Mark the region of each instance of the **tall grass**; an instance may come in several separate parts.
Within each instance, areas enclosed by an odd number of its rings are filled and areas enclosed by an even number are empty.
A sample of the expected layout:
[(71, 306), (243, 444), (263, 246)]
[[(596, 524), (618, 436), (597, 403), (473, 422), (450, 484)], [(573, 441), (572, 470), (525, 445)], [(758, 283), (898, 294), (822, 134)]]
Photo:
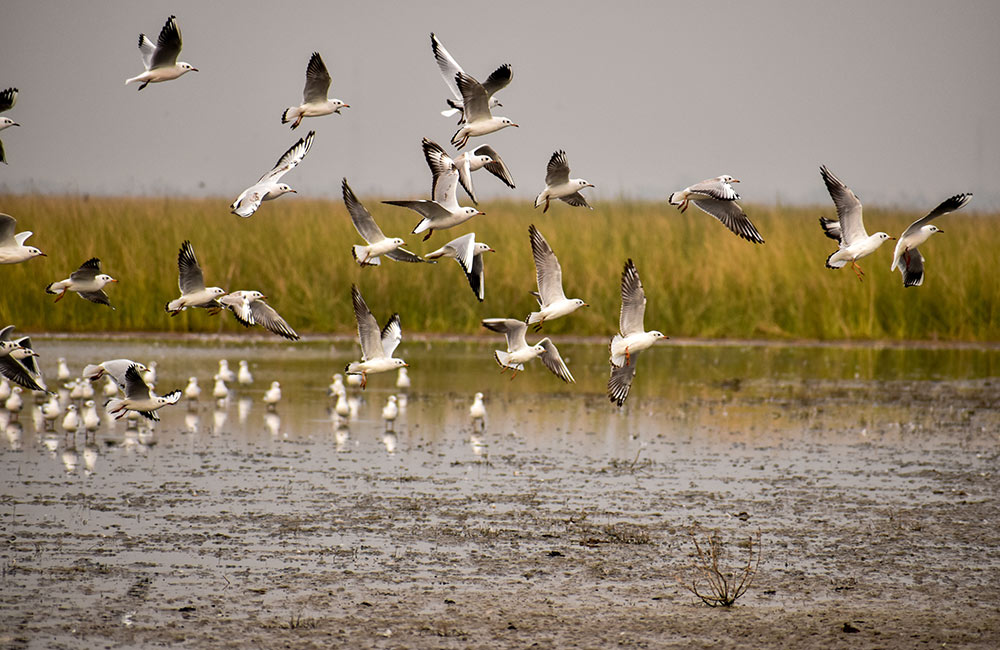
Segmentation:
[[(266, 204), (249, 220), (229, 215), (226, 200), (0, 196), (0, 210), (16, 217), (20, 229), (36, 232), (31, 241), (49, 256), (0, 268), (0, 324), (14, 323), (23, 331), (101, 331), (234, 332), (242, 329), (227, 313), (214, 317), (195, 309), (171, 319), (163, 305), (178, 295), (176, 254), (183, 239), (191, 239), (210, 286), (260, 290), (299, 333), (349, 333), (355, 328), (349, 286), (356, 282), (381, 323), (396, 310), (407, 332), (482, 333), (481, 318), (506, 316), (524, 318), (533, 307), (534, 271), (527, 231), (534, 222), (560, 257), (567, 296), (584, 298), (592, 307), (546, 325), (548, 334), (611, 335), (617, 328), (620, 272), (627, 257), (634, 258), (648, 297), (646, 324), (675, 337), (809, 339), (1000, 340), (1000, 285), (995, 274), (1000, 260), (1000, 237), (993, 217), (962, 211), (938, 221), (945, 232), (923, 246), (927, 265), (924, 287), (904, 289), (898, 272), (890, 273), (891, 241), (861, 263), (867, 274), (862, 284), (850, 269), (827, 270), (823, 263), (836, 244), (822, 235), (816, 217), (833, 213), (832, 205), (815, 208), (744, 206), (768, 242), (758, 247), (735, 237), (713, 219), (694, 208), (682, 215), (664, 202), (599, 202), (593, 212), (556, 204), (544, 215), (527, 203), (495, 202), (479, 206), (487, 213), (462, 227), (435, 233), (427, 243), (409, 232), (418, 220), (416, 213), (362, 198), (388, 236), (403, 236), (412, 251), (425, 253), (472, 229), (499, 252), (486, 255), (486, 301), (476, 301), (458, 265), (454, 261), (416, 265), (384, 261), (380, 267), (360, 269), (350, 256), (350, 245), (360, 242), (342, 203), (286, 197)], [(43, 289), (50, 282), (62, 279), (92, 255), (101, 257), (104, 270), (121, 281), (107, 289), (116, 311), (69, 296), (55, 305)], [(919, 213), (870, 208), (865, 211), (870, 229), (898, 235)]]

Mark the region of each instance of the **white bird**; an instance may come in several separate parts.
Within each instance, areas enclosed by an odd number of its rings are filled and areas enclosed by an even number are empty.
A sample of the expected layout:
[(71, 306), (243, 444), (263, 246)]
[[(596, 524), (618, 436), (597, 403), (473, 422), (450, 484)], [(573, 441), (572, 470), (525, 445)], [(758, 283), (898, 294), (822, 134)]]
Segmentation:
[[(433, 173), (436, 167), (444, 170), (453, 169), (459, 173), (459, 183), (474, 203), (478, 203), (474, 190), (471, 173), (484, 168), (513, 189), (515, 186), (509, 170), (497, 152), (490, 146), (485, 144), (463, 153), (453, 158), (449, 155), (436, 143), (424, 137), (422, 144), (425, 154)], [(434, 164), (429, 161), (435, 159)]]
[(177, 403), (181, 397), (181, 390), (174, 390), (162, 396), (157, 396), (143, 380), (138, 365), (134, 365), (129, 367), (125, 374), (125, 398), (111, 398), (105, 405), (108, 414), (114, 416), (116, 420), (125, 416), (129, 411), (133, 411), (152, 421), (158, 421), (159, 417), (156, 411), (164, 406)]
[(343, 378), (341, 374), (337, 373), (332, 376), (332, 381), (328, 388), (328, 396), (335, 397), (346, 393), (346, 388), (343, 382)]
[(459, 182), (459, 175), (450, 158), (442, 157), (438, 153), (442, 148), (431, 141), (423, 139), (423, 147), (426, 161), (432, 173), (432, 200), (408, 200), (382, 201), (386, 204), (409, 208), (424, 217), (413, 229), (414, 234), (427, 231), (423, 239), (427, 239), (432, 235), (434, 230), (446, 229), (462, 224), (475, 216), (486, 214), (473, 207), (461, 207), (458, 202), (457, 190)]
[(972, 197), (972, 193), (966, 193), (953, 196), (943, 202), (927, 215), (912, 223), (900, 236), (895, 247), (890, 271), (899, 268), (903, 279), (904, 287), (919, 286), (923, 284), (924, 268), (923, 257), (917, 247), (924, 243), (934, 234), (944, 232), (930, 222), (934, 219), (959, 209), (966, 205)]
[(55, 395), (52, 395), (42, 407), (42, 415), (47, 429), (54, 429), (54, 421), (60, 417), (64, 412)]
[(106, 378), (105, 386), (103, 388), (102, 392), (104, 396), (109, 397), (115, 396), (118, 392), (119, 389), (117, 384), (113, 378), (109, 374)]
[[(17, 101), (18, 88), (8, 88), (0, 93), (0, 113), (10, 110)], [(20, 124), (7, 117), (0, 117), (0, 131), (13, 126), (20, 126)], [(0, 162), (7, 164), (2, 141), (0, 141)]]
[(386, 430), (394, 430), (394, 422), (398, 415), (399, 411), (397, 403), (397, 397), (394, 395), (390, 395), (385, 406), (382, 408), (382, 417), (385, 422)]
[(42, 251), (34, 247), (24, 245), (24, 242), (34, 234), (30, 231), (16, 233), (16, 220), (9, 215), (0, 213), (0, 264), (13, 264), (22, 262), (38, 256), (47, 256)]
[(225, 378), (218, 374), (213, 377), (214, 381), (213, 392), (213, 397), (220, 403), (225, 401), (229, 395), (229, 390), (226, 384)]
[(352, 375), (348, 374), (346, 378), (346, 385), (353, 387), (360, 387), (363, 383), (363, 379), (361, 375)]
[(820, 223), (826, 236), (839, 242), (839, 248), (826, 259), (826, 267), (832, 269), (842, 268), (850, 263), (860, 282), (864, 273), (856, 261), (876, 251), (886, 241), (894, 238), (882, 231), (869, 236), (863, 222), (861, 201), (847, 186), (824, 165), (821, 169), (821, 174), (838, 213), (838, 220), (831, 220), (820, 216)]
[(77, 411), (77, 406), (74, 404), (70, 404), (66, 409), (65, 415), (62, 421), (62, 427), (67, 434), (75, 434), (79, 429), (81, 424), (81, 420)]
[(144, 34), (140, 34), (138, 44), (145, 69), (143, 73), (126, 80), (125, 84), (136, 82), (141, 84), (137, 90), (142, 90), (150, 83), (157, 83), (175, 79), (190, 71), (199, 71), (189, 63), (176, 61), (182, 47), (182, 41), (181, 34), (176, 22), (176, 17), (171, 15), (167, 20), (159, 35), (156, 45)]
[(19, 413), (23, 405), (23, 400), (21, 396), (23, 389), (19, 386), (14, 385), (11, 389), (11, 393), (4, 403), (4, 408), (14, 416)]
[(765, 243), (756, 228), (736, 202), (740, 197), (731, 184), (741, 182), (729, 175), (723, 175), (712, 179), (709, 179), (670, 194), (667, 201), (672, 205), (679, 206), (681, 213), (687, 209), (689, 202), (693, 202), (702, 211), (716, 218), (735, 234), (744, 239), (753, 243)]
[(560, 150), (553, 153), (548, 163), (545, 180), (546, 186), (536, 198), (534, 204), (535, 209), (544, 204), (543, 213), (547, 211), (550, 201), (558, 199), (563, 201), (574, 207), (585, 207), (593, 209), (580, 192), (583, 188), (596, 186), (581, 178), (571, 179), (569, 165), (565, 151)]
[(395, 386), (400, 389), (408, 389), (411, 385), (411, 381), (408, 374), (408, 370), (405, 366), (398, 369), (397, 377)]
[(84, 429), (89, 432), (95, 432), (100, 426), (101, 421), (96, 409), (96, 404), (94, 400), (87, 400), (84, 404), (84, 411), (82, 417), (82, 421)]
[(345, 391), (337, 395), (337, 400), (334, 409), (336, 414), (341, 417), (348, 417), (350, 414), (350, 405)]
[(11, 392), (11, 387), (8, 381), (5, 376), (0, 375), (0, 401), (6, 400), (9, 396)]
[(536, 297), (541, 309), (536, 312), (531, 312), (526, 321), (528, 325), (535, 325), (534, 331), (539, 331), (546, 320), (550, 320), (567, 315), (579, 308), (589, 306), (582, 299), (566, 297), (563, 287), (561, 266), (554, 252), (545, 239), (532, 223), (529, 227), (529, 236), (536, 268), (537, 292), (530, 292)]
[(222, 309), (217, 299), (226, 294), (225, 290), (219, 287), (206, 287), (202, 270), (196, 258), (191, 241), (185, 240), (182, 244), (178, 254), (178, 266), (179, 274), (178, 285), (181, 292), (180, 297), (167, 303), (164, 308), (171, 316), (175, 316), (189, 307), (208, 309), (213, 315)]
[(286, 193), (297, 192), (286, 184), (279, 182), (282, 177), (298, 165), (303, 159), (310, 149), (316, 132), (311, 130), (306, 136), (295, 143), (280, 157), (272, 169), (264, 173), (256, 183), (243, 191), (231, 205), (230, 209), (232, 213), (244, 218), (248, 218), (256, 212), (262, 201), (275, 199)]
[(237, 380), (239, 384), (244, 386), (251, 385), (254, 380), (248, 364), (248, 360), (239, 360), (239, 369), (237, 375)]
[(220, 299), (221, 304), (232, 311), (238, 322), (248, 328), (256, 324), (260, 325), (273, 333), (290, 340), (299, 340), (299, 336), (277, 312), (265, 302), (268, 298), (258, 291), (248, 291), (244, 290), (230, 293)]
[(667, 337), (658, 330), (644, 331), (644, 316), (646, 299), (639, 275), (633, 262), (630, 258), (626, 263), (622, 274), (621, 285), (622, 304), (621, 308), (619, 332), (611, 339), (610, 352), (611, 373), (608, 384), (608, 393), (610, 400), (621, 407), (627, 398), (636, 370), (636, 359), (639, 352), (650, 347), (657, 341)]
[(460, 265), (465, 273), (472, 289), (479, 301), (483, 301), (485, 295), (484, 272), (484, 264), (482, 256), (483, 252), (496, 252), (488, 244), (475, 241), (475, 233), (469, 233), (447, 243), (442, 247), (426, 255), (427, 259), (438, 259), (442, 257), (454, 258)]
[(401, 247), (406, 244), (402, 238), (389, 238), (385, 236), (370, 213), (358, 199), (349, 186), (346, 177), (342, 181), (342, 188), (343, 200), (355, 227), (358, 232), (366, 242), (366, 246), (352, 245), (352, 255), (360, 266), (378, 266), (380, 262), (380, 256), (384, 256), (395, 261), (416, 263), (427, 261), (417, 255)]
[(507, 117), (493, 116), (490, 111), (488, 90), (473, 77), (458, 71), (455, 76), (456, 83), (462, 95), (464, 111), (464, 122), (451, 139), (451, 143), (459, 149), (464, 148), (470, 138), (489, 134), (511, 126), (516, 127), (520, 126)]
[[(68, 381), (72, 376), (71, 372), (64, 357), (59, 357), (57, 360), (57, 377), (59, 381)], [(123, 374), (127, 366), (121, 370)]]
[(305, 86), (303, 92), (303, 101), (302, 105), (285, 108), (280, 122), (284, 124), (294, 120), (290, 128), (296, 129), (304, 117), (313, 117), (327, 115), (334, 113), (340, 115), (341, 108), (350, 108), (350, 106), (338, 99), (331, 99), (327, 96), (331, 83), (331, 77), (319, 53), (313, 52), (307, 65)]
[(484, 397), (483, 393), (477, 392), (474, 397), (474, 400), (469, 409), (470, 418), (474, 420), (483, 420), (486, 415), (486, 411), (483, 399)]
[[(462, 114), (460, 122), (464, 121), (464, 99), (456, 79), (456, 74), (465, 72), (454, 58), (443, 46), (435, 35), (431, 33), (432, 50), (441, 73), (454, 98), (446, 100), (450, 108), (440, 112), (444, 116), (449, 117), (458, 113)], [(488, 97), (488, 105), (490, 109), (502, 105), (494, 95), (509, 84), (512, 79), (512, 71), (509, 64), (504, 64), (492, 73), (483, 85)]]
[(360, 375), (362, 389), (366, 388), (367, 374), (384, 372), (408, 365), (404, 360), (392, 356), (401, 341), (401, 330), (399, 313), (394, 313), (381, 331), (374, 316), (368, 307), (356, 285), (352, 285), (352, 301), (358, 326), (358, 331), (362, 354), (361, 362), (351, 362), (344, 368), (347, 376)]
[[(29, 336), (24, 336), (12, 341), (18, 346), (10, 350), (9, 357), (21, 364), (28, 373), (34, 385), (24, 386), (32, 390), (39, 390), (43, 391), (47, 390), (47, 386), (42, 376), (41, 370), (37, 360), (40, 355), (34, 350)], [(0, 333), (0, 337), (9, 336), (10, 329), (6, 334)]]
[(561, 357), (556, 347), (548, 337), (544, 338), (533, 345), (528, 345), (526, 339), (527, 325), (523, 321), (506, 318), (491, 318), (482, 320), (482, 325), (488, 329), (505, 334), (507, 345), (507, 352), (496, 350), (494, 355), (496, 360), (503, 370), (509, 369), (513, 370), (512, 378), (520, 371), (524, 369), (524, 364), (536, 357), (540, 358), (542, 362), (551, 372), (564, 381), (572, 384), (575, 380)]
[(189, 381), (184, 390), (184, 395), (191, 403), (196, 402), (199, 400), (201, 393), (201, 388), (198, 384), (197, 377), (191, 376), (193, 377), (189, 377)]
[(66, 386), (70, 388), (69, 396), (71, 401), (82, 402), (83, 398), (83, 385), (84, 381), (81, 379), (74, 379), (71, 383)]
[(227, 359), (220, 359), (218, 365), (218, 376), (222, 378), (225, 382), (230, 383), (236, 381), (237, 377), (236, 373), (229, 367)]
[(113, 309), (107, 295), (103, 290), (107, 284), (118, 281), (109, 275), (101, 272), (99, 259), (95, 257), (84, 262), (77, 270), (72, 272), (67, 279), (51, 283), (45, 289), (46, 293), (57, 295), (56, 302), (62, 299), (69, 290), (75, 292), (82, 298), (95, 303), (109, 306)]
[(126, 388), (126, 382), (125, 377), (126, 373), (130, 367), (135, 366), (140, 373), (145, 373), (149, 369), (144, 365), (128, 359), (123, 358), (105, 361), (99, 364), (90, 364), (86, 365), (81, 376), (93, 382), (105, 376), (114, 381), (117, 387), (124, 392)]
[(157, 361), (151, 361), (148, 365), (145, 371), (142, 371), (143, 378), (148, 383), (146, 384), (155, 385), (157, 378)]
[(33, 358), (38, 355), (32, 350), (26, 350), (19, 342), (12, 340), (14, 325), (9, 325), (0, 330), (0, 375), (26, 389), (40, 391), (45, 390), (43, 386), (39, 383), (33, 370), (37, 370), (37, 365)]
[(269, 389), (264, 393), (263, 400), (269, 411), (274, 411), (282, 396), (279, 381), (272, 381)]

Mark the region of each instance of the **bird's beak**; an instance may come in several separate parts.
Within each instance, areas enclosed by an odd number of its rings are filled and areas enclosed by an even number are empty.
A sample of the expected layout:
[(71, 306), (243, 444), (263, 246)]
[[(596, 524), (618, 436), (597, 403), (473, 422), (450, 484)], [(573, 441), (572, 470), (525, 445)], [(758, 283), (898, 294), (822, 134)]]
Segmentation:
[(46, 256), (48, 255), (43, 252), (40, 252), (40, 256)]
[(891, 240), (895, 241), (898, 239), (895, 237), (890, 237)]
[(587, 186), (593, 188), (597, 187), (594, 184), (588, 183)]
[(345, 104), (340, 108), (350, 108), (350, 105)]
[(519, 127), (519, 125), (515, 123), (513, 124), (512, 125), (512, 126), (520, 128)]
[(119, 280), (113, 278), (112, 277), (111, 282), (113, 282), (117, 283), (118, 281)]
[(732, 181), (730, 182), (737, 183), (742, 182), (738, 179), (732, 179)]
[(944, 231), (940, 229), (938, 229), (937, 233), (942, 233), (942, 234), (946, 231)]
[(11, 126), (21, 126), (20, 124), (15, 122), (16, 123), (12, 123)]
[(496, 252), (495, 249), (489, 248), (488, 248), (486, 252), (491, 252), (495, 253)]
[(581, 306), (585, 307), (589, 307), (590, 305), (586, 303), (585, 303)]
[(481, 211), (477, 211), (478, 215), (482, 215), (485, 216), (486, 214), (486, 213)]
[(293, 189), (288, 190), (293, 193), (297, 193), (297, 190)]
[(403, 366), (404, 367), (409, 367), (409, 364), (408, 363), (404, 363)]
[(192, 71), (199, 72), (199, 69), (195, 68), (192, 68)]

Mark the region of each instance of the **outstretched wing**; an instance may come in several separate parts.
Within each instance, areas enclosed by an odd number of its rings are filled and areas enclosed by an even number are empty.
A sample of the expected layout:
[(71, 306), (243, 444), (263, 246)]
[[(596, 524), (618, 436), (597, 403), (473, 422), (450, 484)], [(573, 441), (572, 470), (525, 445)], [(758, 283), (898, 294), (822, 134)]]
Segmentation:
[(150, 397), (150, 389), (143, 378), (137, 365), (132, 365), (125, 371), (125, 386), (124, 391), (127, 398), (131, 400), (148, 400)]
[(202, 269), (198, 263), (192, 245), (189, 240), (184, 240), (178, 254), (179, 282), (179, 287), (182, 294), (188, 294), (203, 290), (205, 289)]
[(512, 79), (512, 70), (509, 64), (503, 64), (491, 74), (482, 85), (486, 93), (488, 98), (492, 97), (495, 93), (509, 85)]
[(620, 334), (624, 336), (645, 331), (643, 323), (646, 300), (640, 278), (632, 259), (628, 259), (623, 270), (621, 282), (622, 305), (620, 315)]
[(300, 163), (311, 147), (316, 131), (310, 131), (306, 136), (295, 143), (280, 157), (274, 167), (263, 175), (258, 181), (258, 184), (266, 180), (276, 182), (283, 176)]
[(493, 160), (484, 166), (486, 170), (498, 178), (513, 190), (515, 186), (511, 173), (502, 159), (495, 149), (488, 145), (480, 145), (472, 151), (472, 155), (484, 155), (488, 156)]
[(357, 198), (349, 186), (346, 177), (342, 181), (342, 189), (343, 199), (355, 227), (361, 236), (370, 244), (384, 240), (385, 236), (375, 222), (371, 214)]
[(529, 227), (529, 236), (536, 269), (536, 278), (540, 298), (543, 307), (553, 304), (566, 298), (563, 287), (561, 266), (554, 252), (548, 243), (532, 223)]
[(841, 247), (847, 247), (857, 241), (865, 239), (869, 236), (864, 227), (862, 215), (862, 204), (856, 195), (836, 176), (824, 165), (821, 168), (821, 176), (836, 207), (841, 225)]
[(941, 203), (927, 215), (915, 221), (905, 230), (900, 239), (903, 239), (919, 230), (922, 226), (927, 224), (936, 218), (958, 210), (966, 205), (972, 197), (972, 193), (965, 193), (952, 196)]
[(477, 80), (463, 72), (458, 72), (455, 76), (457, 85), (462, 95), (466, 121), (470, 123), (480, 119), (489, 119), (491, 115), (489, 108), (489, 99), (484, 88)]
[(735, 201), (719, 200), (713, 198), (693, 199), (694, 204), (704, 212), (716, 218), (735, 234), (744, 239), (753, 243), (764, 243), (764, 240), (742, 209)]
[[(156, 46), (150, 58), (150, 69), (175, 65), (182, 47), (181, 34), (174, 15), (168, 18), (159, 35)], [(142, 43), (140, 38), (140, 48), (142, 51)]]
[(575, 383), (575, 380), (559, 353), (557, 348), (547, 336), (537, 343), (546, 350), (540, 355), (541, 362), (554, 374), (564, 381), (570, 383)]
[(561, 197), (559, 198), (574, 207), (585, 207), (589, 209), (593, 209), (587, 202), (584, 196), (579, 191), (567, 196)]
[(456, 75), (464, 71), (461, 67), (444, 47), (434, 33), (431, 33), (432, 51), (440, 71), (449, 89), (452, 93), (455, 99), (459, 101), (463, 100), (462, 94), (458, 87), (456, 80)]
[(423, 137), (422, 142), (422, 149), (424, 153), (425, 159), (432, 174), (432, 191), (431, 196), (433, 200), (440, 201), (439, 197), (439, 180), (444, 176), (454, 171), (457, 173), (457, 169), (452, 158), (448, 156), (444, 149), (435, 142)]
[(380, 333), (381, 345), (386, 357), (391, 357), (401, 341), (402, 334), (401, 331), (400, 317), (398, 313), (394, 313), (390, 318)]
[(904, 287), (919, 286), (923, 284), (924, 270), (924, 260), (922, 255), (917, 248), (913, 248), (904, 252), (900, 257), (898, 267), (902, 275)]
[(481, 321), (482, 325), (488, 329), (504, 334), (507, 342), (508, 352), (510, 352), (527, 347), (525, 336), (527, 330), (527, 326), (523, 321), (514, 319), (504, 318), (490, 318)]
[(29, 390), (38, 391), (46, 390), (40, 386), (25, 366), (19, 361), (9, 355), (0, 357), (0, 374), (9, 380)]
[(386, 257), (395, 261), (411, 263), (423, 263), (425, 262), (434, 263), (433, 261), (427, 260), (412, 252), (402, 248), (397, 248), (385, 254)]
[(75, 271), (71, 272), (70, 279), (76, 281), (92, 281), (101, 272), (100, 267), (100, 259), (95, 257), (90, 259), (85, 262)]
[(249, 307), (254, 321), (273, 333), (291, 340), (298, 340), (300, 337), (276, 311), (269, 305), (261, 299), (250, 301)]
[(362, 350), (363, 361), (385, 356), (380, 331), (376, 319), (368, 307), (356, 285), (352, 285), (352, 301), (358, 328), (359, 339)]
[(307, 65), (306, 74), (306, 79), (303, 94), (304, 103), (323, 102), (327, 100), (328, 91), (331, 84), (331, 77), (319, 53), (313, 52)]
[(11, 87), (13, 88), (8, 88), (0, 92), (0, 113), (11, 109), (15, 104), (17, 99), (18, 89)]
[(569, 182), (570, 169), (565, 151), (560, 150), (553, 153), (548, 163), (545, 180), (547, 186), (554, 186)]
[(634, 378), (636, 373), (636, 360), (640, 352), (632, 352), (628, 361), (619, 367), (611, 365), (611, 371), (608, 383), (608, 393), (609, 399), (620, 407), (623, 405), (628, 395)]

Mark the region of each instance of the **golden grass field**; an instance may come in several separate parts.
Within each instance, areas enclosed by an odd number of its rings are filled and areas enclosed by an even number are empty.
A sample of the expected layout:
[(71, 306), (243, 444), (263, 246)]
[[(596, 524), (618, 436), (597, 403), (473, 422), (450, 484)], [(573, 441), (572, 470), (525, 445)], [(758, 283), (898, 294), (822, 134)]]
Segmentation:
[[(591, 306), (545, 326), (547, 333), (610, 337), (617, 329), (620, 272), (627, 257), (635, 261), (647, 294), (646, 326), (674, 337), (755, 339), (1000, 341), (1000, 286), (995, 271), (1000, 261), (1000, 238), (994, 216), (968, 210), (949, 215), (936, 222), (945, 232), (923, 245), (927, 272), (923, 287), (904, 289), (899, 272), (890, 272), (892, 241), (860, 263), (868, 275), (860, 283), (850, 269), (827, 270), (823, 262), (837, 245), (822, 234), (817, 216), (836, 216), (831, 204), (808, 208), (743, 205), (768, 243), (759, 247), (737, 238), (712, 218), (693, 207), (683, 215), (665, 202), (596, 202), (593, 212), (557, 203), (545, 215), (525, 202), (485, 202), (479, 206), (487, 213), (458, 228), (435, 233), (427, 243), (409, 232), (420, 218), (409, 210), (380, 204), (377, 197), (360, 197), (388, 236), (402, 236), (412, 251), (423, 254), (470, 230), (498, 251), (486, 257), (486, 300), (479, 304), (455, 261), (415, 265), (384, 261), (380, 267), (360, 269), (350, 255), (350, 245), (361, 242), (341, 201), (286, 197), (266, 204), (249, 220), (230, 215), (227, 199), (127, 198), (12, 195), (1, 197), (0, 210), (18, 219), (18, 229), (36, 233), (28, 242), (49, 254), (22, 264), (0, 266), (0, 321), (24, 332), (156, 331), (161, 332), (238, 332), (243, 330), (227, 312), (214, 317), (194, 309), (171, 319), (163, 304), (178, 296), (176, 256), (182, 240), (191, 239), (210, 286), (260, 290), (300, 334), (350, 334), (355, 328), (349, 285), (357, 283), (380, 323), (397, 310), (405, 332), (494, 335), (480, 327), (482, 317), (525, 317), (534, 307), (535, 274), (526, 229), (534, 222), (561, 260), (567, 296), (584, 298)], [(108, 289), (115, 311), (69, 295), (56, 305), (43, 288), (50, 282), (62, 279), (92, 255), (102, 259), (103, 270), (121, 281)], [(896, 235), (925, 212), (882, 209), (866, 208), (867, 227)]]

